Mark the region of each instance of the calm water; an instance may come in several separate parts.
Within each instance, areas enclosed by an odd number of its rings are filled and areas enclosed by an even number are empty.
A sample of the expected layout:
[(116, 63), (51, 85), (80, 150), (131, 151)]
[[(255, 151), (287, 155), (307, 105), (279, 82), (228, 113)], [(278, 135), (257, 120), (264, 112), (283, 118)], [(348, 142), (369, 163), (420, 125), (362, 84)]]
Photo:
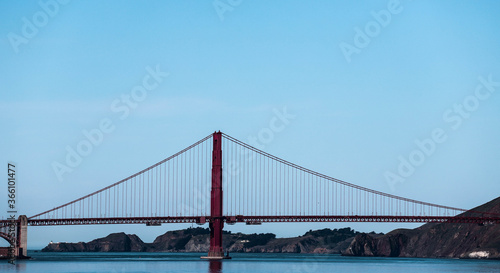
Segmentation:
[(19, 261), (15, 266), (7, 264), (5, 260), (0, 261), (0, 272), (151, 272), (206, 272), (210, 273), (245, 272), (368, 272), (373, 273), (384, 272), (500, 272), (500, 261), (472, 260), (442, 259), (375, 258), (345, 257), (337, 255), (271, 254), (232, 254), (233, 259), (219, 262), (200, 260), (200, 253), (68, 253), (40, 253), (28, 252), (34, 259), (27, 261)]

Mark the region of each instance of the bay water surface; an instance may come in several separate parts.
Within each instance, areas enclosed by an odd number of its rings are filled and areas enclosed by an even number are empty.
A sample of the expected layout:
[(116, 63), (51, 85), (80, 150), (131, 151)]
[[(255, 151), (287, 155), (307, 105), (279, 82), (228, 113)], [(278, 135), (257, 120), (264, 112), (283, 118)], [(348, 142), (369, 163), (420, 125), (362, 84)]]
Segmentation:
[(496, 260), (429, 259), (407, 258), (344, 257), (339, 255), (299, 254), (265, 254), (231, 253), (232, 260), (210, 261), (199, 259), (204, 253), (52, 253), (48, 253), (29, 251), (32, 260), (18, 260), (15, 265), (8, 264), (6, 260), (0, 260), (0, 272), (107, 272), (206, 272), (210, 273), (249, 272), (366, 272), (374, 273), (393, 272), (500, 272), (500, 261)]

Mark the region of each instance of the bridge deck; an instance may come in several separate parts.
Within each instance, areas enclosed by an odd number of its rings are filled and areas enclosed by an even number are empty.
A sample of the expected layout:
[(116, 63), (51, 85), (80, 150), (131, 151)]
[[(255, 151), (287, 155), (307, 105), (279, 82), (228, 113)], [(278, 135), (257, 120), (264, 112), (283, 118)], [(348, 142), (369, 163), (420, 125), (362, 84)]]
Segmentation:
[[(209, 217), (202, 216), (182, 217), (140, 217), (118, 218), (79, 218), (57, 219), (28, 219), (28, 225), (33, 226), (75, 225), (117, 224), (144, 224), (152, 226), (167, 223), (193, 223), (202, 224), (210, 222), (217, 218), (218, 219), (222, 218), (227, 224), (242, 223), (251, 224), (281, 222), (390, 222), (413, 223), (464, 223), (487, 224), (500, 224), (500, 217), (490, 217), (432, 216), (393, 216), (389, 215), (371, 216), (354, 215), (348, 216), (323, 216), (319, 215), (301, 216), (249, 216), (235, 215), (237, 216)], [(0, 225), (11, 223), (6, 220), (0, 220)]]

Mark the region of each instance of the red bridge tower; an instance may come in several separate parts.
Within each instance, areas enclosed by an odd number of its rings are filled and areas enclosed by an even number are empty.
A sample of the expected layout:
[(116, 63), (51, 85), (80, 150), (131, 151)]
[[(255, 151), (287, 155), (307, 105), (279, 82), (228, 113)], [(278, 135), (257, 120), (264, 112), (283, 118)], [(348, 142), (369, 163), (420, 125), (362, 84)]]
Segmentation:
[(224, 255), (222, 244), (222, 232), (224, 223), (223, 218), (223, 208), (222, 204), (223, 200), (222, 181), (222, 135), (220, 131), (213, 134), (213, 143), (212, 166), (212, 177), (211, 200), (211, 220), (209, 224), (210, 230), (210, 247), (208, 256), (201, 258), (208, 259), (227, 259), (231, 257)]

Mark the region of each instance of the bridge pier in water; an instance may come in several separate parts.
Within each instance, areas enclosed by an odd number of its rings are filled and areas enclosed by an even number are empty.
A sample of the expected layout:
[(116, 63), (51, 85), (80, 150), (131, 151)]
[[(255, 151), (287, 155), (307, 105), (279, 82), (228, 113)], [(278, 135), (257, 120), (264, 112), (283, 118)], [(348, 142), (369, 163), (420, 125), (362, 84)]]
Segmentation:
[[(9, 243), (10, 247), (0, 247), (0, 257), (8, 257), (12, 255), (18, 258), (27, 258), (27, 232), (28, 220), (26, 215), (21, 215), (11, 225), (3, 226), (4, 229), (6, 229), (6, 232), (2, 232), (1, 237), (5, 239)], [(10, 234), (15, 232), (15, 238), (11, 237)]]
[(200, 258), (207, 259), (229, 259), (229, 256), (224, 256), (224, 253), (222, 245), (222, 232), (224, 224), (223, 219), (223, 208), (222, 204), (223, 200), (222, 183), (222, 135), (220, 131), (213, 134), (212, 172), (211, 205), (211, 220), (209, 224), (210, 232), (210, 247), (208, 255)]
[(23, 257), (27, 257), (27, 232), (28, 220), (26, 215), (20, 215), (18, 219), (18, 225), (19, 223), (17, 234), (17, 242), (16, 246), (17, 250), (17, 256), (22, 258)]

